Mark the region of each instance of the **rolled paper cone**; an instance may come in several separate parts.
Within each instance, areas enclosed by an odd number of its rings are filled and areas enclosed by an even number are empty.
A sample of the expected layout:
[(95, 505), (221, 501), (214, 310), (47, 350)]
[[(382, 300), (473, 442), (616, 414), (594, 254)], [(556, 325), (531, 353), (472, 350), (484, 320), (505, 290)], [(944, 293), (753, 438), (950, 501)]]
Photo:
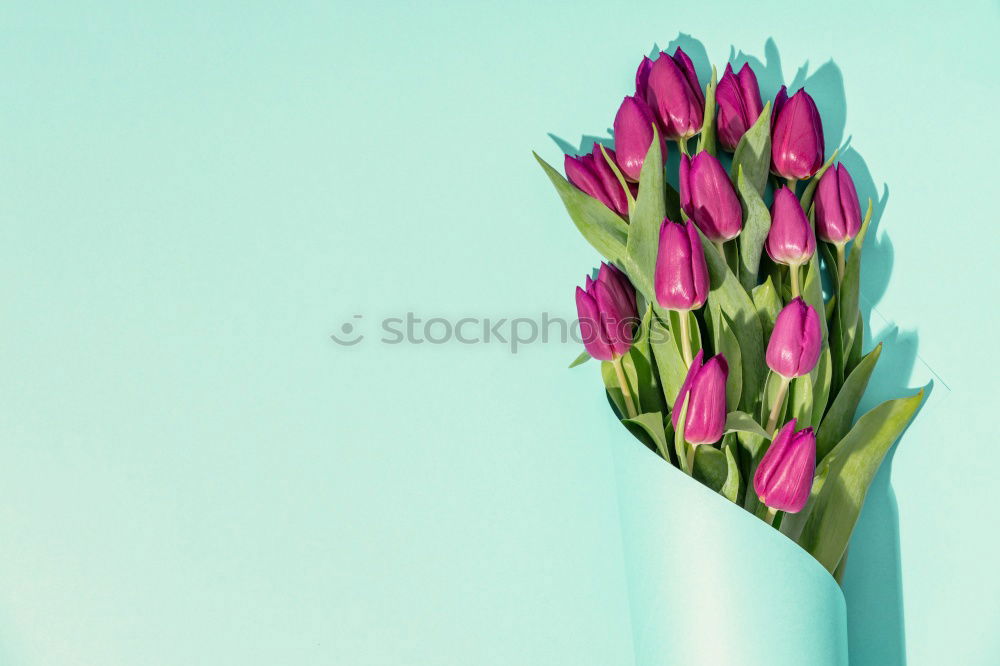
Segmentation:
[(615, 432), (611, 433), (621, 520), (624, 565), (632, 627), (636, 666), (739, 664), (743, 666), (848, 666), (846, 603), (841, 588), (823, 566), (791, 540), (715, 492), (663, 461), (615, 423)]

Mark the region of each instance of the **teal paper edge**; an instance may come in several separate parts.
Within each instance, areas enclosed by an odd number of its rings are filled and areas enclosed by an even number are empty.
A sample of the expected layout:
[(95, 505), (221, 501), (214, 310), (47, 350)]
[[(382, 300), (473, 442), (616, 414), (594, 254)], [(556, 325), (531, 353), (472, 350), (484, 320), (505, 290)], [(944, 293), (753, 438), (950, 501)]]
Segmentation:
[(612, 438), (623, 551), (636, 666), (740, 664), (744, 666), (846, 666), (848, 662), (846, 603), (841, 587), (818, 562), (791, 540), (656, 456), (623, 429), (616, 427)]

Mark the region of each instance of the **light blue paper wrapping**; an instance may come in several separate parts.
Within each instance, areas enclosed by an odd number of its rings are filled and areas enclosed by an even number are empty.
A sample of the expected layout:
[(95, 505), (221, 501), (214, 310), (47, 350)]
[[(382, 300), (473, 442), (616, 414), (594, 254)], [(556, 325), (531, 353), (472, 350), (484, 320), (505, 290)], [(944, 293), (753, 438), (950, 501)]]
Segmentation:
[(739, 664), (743, 666), (846, 666), (848, 662), (846, 608), (843, 593), (830, 574), (806, 552), (784, 536), (656, 456), (622, 429), (620, 439), (613, 442), (622, 530), (623, 547), (636, 666)]

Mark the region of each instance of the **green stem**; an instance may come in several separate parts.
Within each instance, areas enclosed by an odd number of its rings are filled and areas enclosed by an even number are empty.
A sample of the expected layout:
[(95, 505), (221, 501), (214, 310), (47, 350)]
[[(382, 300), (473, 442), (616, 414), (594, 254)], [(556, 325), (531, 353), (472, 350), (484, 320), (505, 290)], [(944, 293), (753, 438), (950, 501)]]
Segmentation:
[(765, 520), (768, 525), (772, 525), (776, 515), (777, 509), (769, 507), (766, 515)]
[(838, 278), (838, 285), (842, 283), (843, 281), (846, 270), (846, 243), (839, 243), (835, 245), (836, 249)]
[(678, 147), (682, 155), (689, 155), (687, 143), (687, 139), (682, 137), (677, 139)]
[(801, 293), (799, 279), (799, 265), (794, 264), (789, 266), (791, 281), (791, 291), (793, 299), (799, 297)]
[(725, 262), (727, 258), (725, 252), (724, 241), (713, 241), (713, 243), (717, 249), (721, 256)]
[(621, 357), (615, 357), (612, 361), (620, 387), (621, 388), (626, 407), (626, 411), (628, 418), (636, 418), (637, 412), (628, 385), (624, 372), (621, 360)]
[(777, 396), (770, 412), (767, 425), (765, 429), (772, 437), (776, 429), (778, 419), (785, 400), (791, 379), (780, 375), (780, 383)]
[(690, 449), (687, 454), (686, 463), (687, 471), (693, 478), (694, 463), (696, 451), (696, 447), (693, 445), (689, 445)]
[(794, 195), (796, 189), (798, 180), (794, 178), (789, 178), (785, 180), (787, 181), (787, 185)]
[(680, 324), (680, 330), (682, 353), (686, 367), (690, 368), (693, 360), (690, 338), (690, 328), (687, 310), (678, 311)]

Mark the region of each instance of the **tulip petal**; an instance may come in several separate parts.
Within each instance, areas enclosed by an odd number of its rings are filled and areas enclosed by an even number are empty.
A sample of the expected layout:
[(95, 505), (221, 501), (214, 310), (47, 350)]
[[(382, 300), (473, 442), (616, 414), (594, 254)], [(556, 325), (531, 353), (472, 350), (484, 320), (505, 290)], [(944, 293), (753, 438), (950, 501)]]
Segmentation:
[(763, 457), (754, 476), (754, 489), (758, 496), (769, 507), (795, 514), (803, 509), (808, 500), (815, 472), (815, 436), (811, 427), (795, 433), (796, 420), (792, 419), (781, 428)]
[(588, 354), (601, 361), (610, 361), (614, 356), (611, 348), (611, 344), (606, 335), (601, 320), (600, 310), (597, 305), (597, 301), (592, 295), (577, 286), (576, 291), (576, 310), (580, 323), (580, 336), (583, 340), (583, 345)]
[(763, 103), (761, 97), (757, 78), (749, 63), (745, 63), (737, 75), (743, 106), (745, 113), (744, 118), (749, 128), (754, 123), (763, 111)]
[(804, 305), (799, 357), (797, 362), (799, 375), (808, 374), (817, 364), (821, 350), (821, 343), (822, 333), (818, 313), (813, 307), (802, 301), (802, 305)]
[(766, 363), (771, 370), (786, 378), (798, 377), (809, 373), (817, 363), (820, 353), (822, 333), (818, 313), (799, 296), (787, 304), (778, 314), (765, 354)]
[(634, 290), (625, 277), (619, 270), (608, 264), (602, 262), (597, 281), (605, 284), (611, 295), (616, 315), (622, 319), (637, 319), (637, 311)]
[[(771, 121), (772, 135), (773, 135), (776, 122), (788, 99), (787, 90), (786, 86), (782, 85), (776, 96), (772, 110)], [(773, 144), (773, 137), (772, 139), (772, 146)]]
[[(614, 120), (615, 147), (618, 164), (625, 177), (633, 181), (638, 181), (642, 165), (653, 139), (654, 116), (648, 105), (637, 97), (625, 96)], [(665, 145), (661, 145), (663, 159), (666, 157)]]
[(598, 306), (595, 298), (578, 286), (576, 292), (576, 302), (582, 340), (586, 350), (593, 358), (604, 361), (610, 360), (614, 357), (610, 343), (606, 337), (601, 321)]
[(859, 198), (852, 178), (845, 165), (838, 165), (836, 173), (840, 205), (846, 235), (848, 239), (854, 238), (860, 229), (862, 219)]
[(803, 179), (811, 176), (823, 165), (824, 144), (821, 120), (814, 102), (804, 89), (800, 89), (784, 103), (776, 116), (772, 131), (772, 162), (775, 173), (786, 178)]
[(674, 59), (667, 54), (661, 53), (660, 57), (653, 62), (648, 81), (647, 100), (659, 121), (666, 138), (675, 139), (690, 137), (700, 129), (704, 113), (704, 102), (702, 94), (696, 95), (686, 74)]
[(739, 86), (733, 73), (731, 65), (727, 65), (725, 72), (719, 81), (716, 90), (716, 104), (718, 109), (717, 132), (720, 142), (726, 150), (733, 151), (738, 144), (739, 140), (750, 126), (745, 120), (745, 105), (742, 98)]
[(695, 445), (715, 443), (723, 436), (726, 415), (726, 383), (729, 369), (723, 356), (718, 355), (708, 360), (699, 370), (690, 384), (688, 406), (684, 434), (685, 439), (690, 443)]
[(665, 308), (675, 310), (687, 310), (700, 308), (707, 298), (708, 286), (708, 271), (698, 232), (691, 223), (675, 223), (666, 218), (661, 226), (658, 250), (654, 274), (654, 289), (658, 303)]
[(568, 180), (579, 189), (613, 209), (612, 203), (596, 170), (592, 154), (578, 157), (566, 155), (564, 161), (564, 168)]
[(680, 70), (684, 75), (691, 92), (703, 108), (704, 104), (704, 95), (692, 62), (686, 53), (681, 47), (677, 47), (673, 56), (675, 62)]
[(679, 188), (680, 206), (689, 217), (691, 216), (692, 203), (690, 179), (691, 161), (687, 155), (682, 154), (680, 159), (679, 170)]
[[(600, 182), (607, 199), (606, 205), (619, 214), (624, 216), (628, 216), (628, 202), (622, 186), (603, 153), (601, 145), (595, 142), (591, 155), (593, 160), (593, 169)], [(605, 148), (611, 160), (616, 160), (616, 155), (613, 150)]]
[[(681, 409), (690, 390), (694, 378), (703, 365), (703, 350), (699, 350), (695, 356), (682, 384), (675, 400), (671, 414), (672, 427), (676, 430), (678, 425)], [(681, 316), (687, 316), (687, 313), (681, 313)]]
[(646, 99), (647, 95), (649, 75), (653, 65), (653, 61), (648, 57), (644, 56), (638, 67), (635, 78), (636, 91), (635, 95), (641, 99)]
[(817, 235), (825, 241), (833, 243), (842, 243), (848, 237), (844, 221), (843, 211), (840, 200), (839, 185), (835, 167), (827, 170), (819, 180), (813, 200)]
[[(705, 235), (713, 242), (724, 242), (736, 237), (742, 229), (742, 208), (731, 181), (718, 159), (707, 152), (700, 152), (691, 162), (687, 176), (688, 202), (685, 210)], [(684, 207), (685, 171), (682, 163), (681, 180), (681, 200)]]
[(708, 271), (700, 236), (692, 224), (686, 224), (685, 228), (688, 237), (691, 259), (692, 282), (695, 294), (695, 308), (701, 307), (707, 300), (710, 285)]
[(605, 282), (598, 280), (594, 285), (593, 292), (600, 318), (600, 325), (604, 333), (604, 338), (608, 343), (615, 357), (621, 356), (629, 350), (632, 344), (635, 320), (629, 317), (627, 304), (620, 300), (621, 294), (617, 293)]
[(781, 188), (775, 192), (772, 208), (772, 222), (765, 244), (769, 256), (776, 262), (788, 265), (801, 265), (811, 258), (815, 250), (815, 240), (813, 230), (798, 199), (788, 186)]

